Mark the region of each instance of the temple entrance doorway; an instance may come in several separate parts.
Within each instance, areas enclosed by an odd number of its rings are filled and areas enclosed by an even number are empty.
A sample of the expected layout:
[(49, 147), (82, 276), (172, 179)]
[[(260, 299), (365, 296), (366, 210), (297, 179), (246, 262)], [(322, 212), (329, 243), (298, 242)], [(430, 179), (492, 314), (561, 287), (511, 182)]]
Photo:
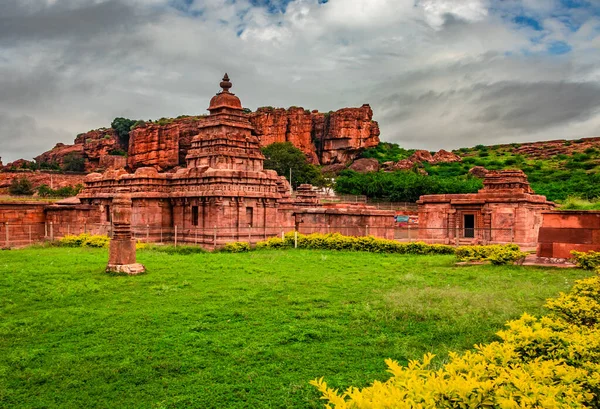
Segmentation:
[(474, 238), (475, 236), (475, 215), (473, 214), (465, 214), (464, 217), (464, 237), (467, 238)]

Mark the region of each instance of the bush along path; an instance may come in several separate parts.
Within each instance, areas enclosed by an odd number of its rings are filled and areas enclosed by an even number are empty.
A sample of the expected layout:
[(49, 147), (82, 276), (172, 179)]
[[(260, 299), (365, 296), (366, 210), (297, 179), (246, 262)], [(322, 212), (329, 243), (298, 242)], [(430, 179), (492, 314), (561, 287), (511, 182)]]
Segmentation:
[[(353, 251), (394, 254), (431, 255), (456, 255), (457, 260), (461, 262), (490, 262), (496, 265), (507, 265), (525, 257), (526, 253), (520, 251), (519, 246), (514, 244), (479, 246), (463, 246), (455, 248), (449, 245), (433, 244), (427, 244), (423, 242), (416, 242), (402, 243), (397, 241), (366, 236), (361, 237), (345, 236), (338, 233), (325, 234), (315, 233), (309, 235), (297, 234), (290, 232), (282, 238), (273, 238), (257, 243), (255, 249), (260, 250), (287, 249), (294, 248), (320, 250)], [(56, 244), (65, 247), (108, 247), (110, 240), (108, 236), (94, 236), (85, 233), (77, 236), (69, 235), (60, 239)], [(148, 249), (172, 253), (188, 254), (205, 251), (199, 246), (161, 246), (143, 243), (138, 243), (137, 249)], [(234, 253), (241, 253), (253, 250), (250, 244), (246, 242), (231, 242), (224, 245), (219, 251)]]
[(550, 311), (548, 315), (539, 319), (527, 314), (517, 320), (508, 322), (505, 330), (498, 332), (501, 341), (483, 345), (476, 345), (474, 350), (463, 354), (451, 353), (448, 362), (437, 371), (429, 367), (434, 355), (428, 354), (420, 361), (411, 361), (406, 368), (391, 360), (385, 360), (392, 377), (384, 382), (375, 381), (371, 386), (360, 389), (351, 387), (343, 392), (331, 389), (322, 378), (311, 382), (321, 393), (327, 408), (335, 409), (408, 408), (600, 408), (600, 276), (597, 268), (596, 276), (578, 281), (569, 293), (561, 293), (558, 298), (548, 300), (545, 306)]

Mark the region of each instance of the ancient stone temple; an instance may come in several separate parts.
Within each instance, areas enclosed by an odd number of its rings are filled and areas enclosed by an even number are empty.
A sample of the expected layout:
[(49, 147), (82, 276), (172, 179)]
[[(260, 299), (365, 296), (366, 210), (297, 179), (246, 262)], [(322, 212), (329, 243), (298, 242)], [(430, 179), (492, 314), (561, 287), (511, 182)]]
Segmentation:
[(527, 176), (521, 170), (507, 170), (503, 171), (490, 172), (485, 176), (483, 189), (474, 194), (449, 194), (421, 196), (419, 202), (419, 239), (431, 242), (469, 244), (516, 243), (525, 247), (536, 247), (538, 238), (538, 233), (542, 219), (542, 212), (555, 208), (554, 203), (547, 201), (545, 196), (535, 195), (527, 180)]
[[(227, 242), (239, 240), (254, 242), (302, 227), (303, 214), (320, 207), (319, 200), (311, 195), (311, 186), (302, 186), (297, 198), (291, 199), (289, 182), (274, 171), (262, 169), (264, 158), (252, 125), (238, 97), (230, 92), (232, 84), (226, 74), (219, 86), (223, 89), (211, 99), (209, 109), (210, 115), (199, 124), (198, 134), (194, 136), (186, 157), (187, 166), (168, 173), (161, 173), (152, 167), (143, 167), (130, 174), (123, 169), (89, 174), (85, 180), (85, 188), (78, 196), (80, 204), (50, 206), (46, 213), (53, 223), (54, 229), (60, 237), (59, 226), (79, 221), (82, 215), (97, 223), (110, 226), (114, 211), (112, 202), (117, 191), (129, 194), (132, 201), (131, 224), (142, 230), (142, 237), (149, 241), (174, 241), (218, 246)], [(360, 211), (359, 223), (379, 226), (382, 236), (393, 235), (393, 212), (367, 208)], [(349, 214), (338, 210), (322, 211), (322, 216), (309, 218), (323, 221), (323, 225), (344, 226), (349, 234), (367, 231), (364, 226), (357, 225), (354, 231), (348, 222)]]

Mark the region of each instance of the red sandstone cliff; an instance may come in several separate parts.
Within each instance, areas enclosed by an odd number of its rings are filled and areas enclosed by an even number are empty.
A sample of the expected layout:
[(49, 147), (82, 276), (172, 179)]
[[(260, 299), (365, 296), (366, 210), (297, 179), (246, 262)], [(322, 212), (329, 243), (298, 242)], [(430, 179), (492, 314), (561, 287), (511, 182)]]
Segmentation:
[(36, 157), (35, 160), (39, 165), (40, 163), (57, 164), (63, 168), (66, 158), (73, 157), (80, 157), (84, 159), (85, 163), (85, 171), (89, 172), (101, 168), (106, 169), (124, 167), (126, 163), (124, 155), (127, 151), (126, 147), (122, 146), (119, 141), (115, 131), (111, 128), (103, 128), (80, 134), (76, 137), (73, 145), (67, 145), (60, 143), (50, 150)]
[[(290, 142), (305, 153), (310, 162), (323, 165), (340, 164), (349, 165), (364, 149), (376, 146), (379, 142), (379, 128), (377, 122), (372, 120), (373, 112), (368, 104), (358, 108), (346, 108), (328, 113), (311, 112), (299, 107), (292, 107), (288, 109), (266, 107), (249, 114), (250, 120), (263, 147), (275, 142)], [(107, 169), (116, 169), (127, 166), (131, 171), (141, 167), (152, 166), (160, 170), (166, 170), (185, 165), (185, 157), (194, 137), (198, 132), (198, 124), (206, 117), (196, 116), (141, 123), (130, 132), (129, 146), (122, 146), (116, 132), (111, 128), (103, 128), (78, 135), (73, 145), (58, 144), (52, 149), (35, 158), (37, 162), (55, 163), (62, 167), (66, 158), (74, 156), (84, 158), (86, 172)]]
[(199, 117), (188, 117), (166, 121), (168, 123), (145, 123), (130, 132), (128, 156), (127, 164), (130, 169), (136, 169), (141, 167), (152, 166), (160, 170), (164, 170), (185, 164), (185, 157), (190, 146), (193, 138), (198, 132), (198, 124), (205, 118), (201, 116)]
[(310, 112), (302, 108), (292, 107), (287, 110), (270, 108), (260, 108), (255, 112), (250, 114), (250, 120), (263, 147), (275, 142), (290, 142), (303, 151), (312, 163), (316, 164), (329, 165), (339, 163), (347, 164), (353, 161), (364, 149), (376, 146), (379, 142), (379, 130), (378, 123), (372, 120), (373, 112), (369, 105), (364, 105), (359, 108), (346, 108), (333, 112), (328, 113)]

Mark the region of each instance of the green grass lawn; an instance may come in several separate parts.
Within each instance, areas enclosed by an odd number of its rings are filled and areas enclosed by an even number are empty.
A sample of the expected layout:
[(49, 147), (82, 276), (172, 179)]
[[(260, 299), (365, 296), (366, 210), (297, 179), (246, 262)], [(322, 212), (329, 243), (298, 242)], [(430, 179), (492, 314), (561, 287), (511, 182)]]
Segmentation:
[(254, 252), (243, 254), (210, 253), (187, 255), (169, 255), (153, 251), (140, 251), (138, 257), (150, 273), (135, 277), (111, 276), (103, 273), (107, 258), (107, 250), (56, 248), (33, 248), (0, 252), (0, 408), (321, 408), (323, 403), (308, 381), (323, 376), (333, 387), (363, 386), (375, 379), (388, 379), (384, 358), (392, 358), (404, 363), (431, 351), (438, 355), (437, 366), (446, 359), (448, 350), (464, 350), (476, 343), (490, 342), (506, 320), (517, 317), (525, 311), (540, 315), (544, 300), (570, 288), (574, 280), (587, 275), (583, 271), (517, 267), (472, 266), (455, 268), (453, 256), (415, 256), (299, 250)]

